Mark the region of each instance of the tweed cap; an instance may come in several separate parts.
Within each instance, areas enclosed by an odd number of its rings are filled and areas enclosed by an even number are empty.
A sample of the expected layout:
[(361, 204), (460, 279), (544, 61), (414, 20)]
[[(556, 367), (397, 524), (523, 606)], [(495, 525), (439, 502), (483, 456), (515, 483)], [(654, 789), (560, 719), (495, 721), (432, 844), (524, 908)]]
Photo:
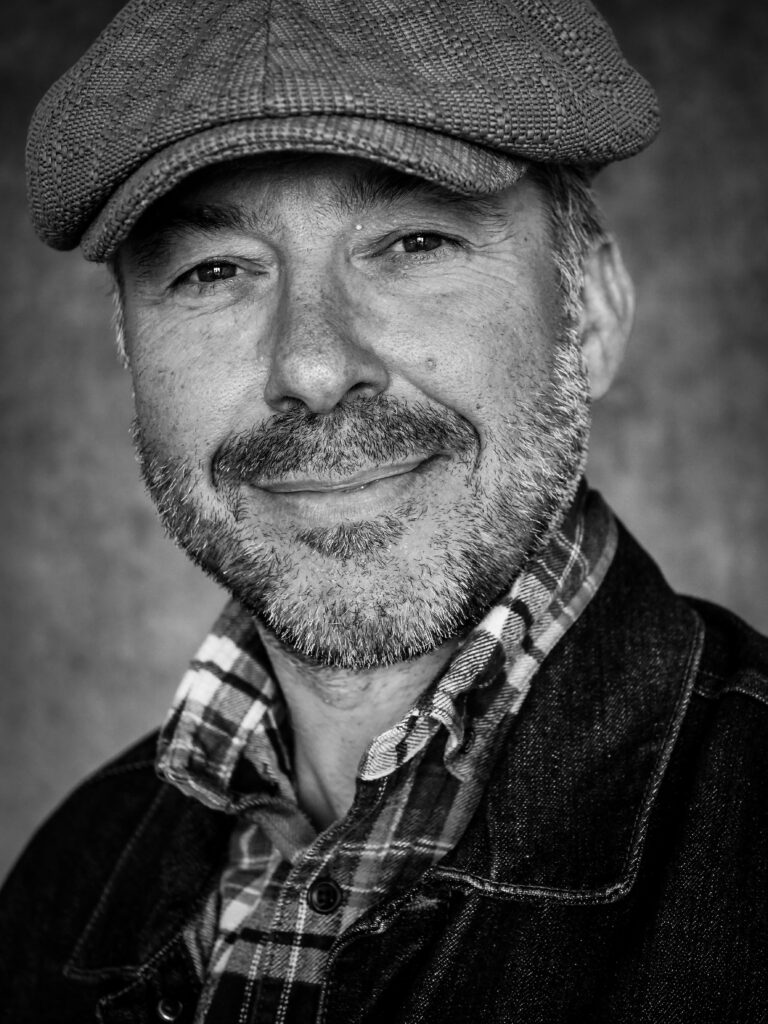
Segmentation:
[(247, 155), (293, 150), (364, 157), (465, 193), (490, 193), (508, 186), (522, 174), (523, 160), (597, 166), (635, 154), (652, 140), (659, 126), (655, 95), (643, 78), (626, 63), (608, 26), (588, 0), (131, 0), (80, 60), (46, 94), (32, 118), (27, 147), (28, 195), (35, 230), (53, 248), (69, 249), (81, 244), (85, 257), (98, 261), (111, 257), (144, 211), (188, 175), (202, 167)]

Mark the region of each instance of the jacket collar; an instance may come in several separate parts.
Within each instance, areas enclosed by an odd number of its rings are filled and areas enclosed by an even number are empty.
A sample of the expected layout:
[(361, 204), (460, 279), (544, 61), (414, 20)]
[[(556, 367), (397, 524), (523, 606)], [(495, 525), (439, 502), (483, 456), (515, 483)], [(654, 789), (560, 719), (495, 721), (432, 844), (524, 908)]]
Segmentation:
[(542, 666), (521, 713), (513, 721), (484, 799), (460, 844), (435, 869), (432, 877), (503, 897), (595, 903), (616, 900), (630, 888), (637, 871), (649, 819), (690, 698), (703, 643), (703, 627), (691, 608), (670, 590), (653, 562), (622, 529), (617, 555), (595, 599)]
[(178, 946), (183, 927), (208, 895), (225, 856), (232, 823), (231, 817), (210, 810), (158, 781), (157, 794), (118, 862), (65, 969), (66, 976), (83, 980), (132, 978), (149, 961), (166, 950), (172, 953)]

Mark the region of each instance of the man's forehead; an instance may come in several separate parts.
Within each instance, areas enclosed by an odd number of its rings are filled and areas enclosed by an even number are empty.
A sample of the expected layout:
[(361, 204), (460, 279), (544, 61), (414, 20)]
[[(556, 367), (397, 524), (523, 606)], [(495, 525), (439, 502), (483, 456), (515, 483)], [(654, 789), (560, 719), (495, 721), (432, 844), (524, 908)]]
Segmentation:
[(320, 213), (338, 217), (361, 217), (373, 211), (384, 211), (399, 208), (415, 212), (444, 210), (496, 227), (507, 225), (510, 203), (502, 193), (487, 195), (462, 195), (417, 176), (399, 172), (372, 161), (355, 158), (293, 153), (267, 155), (223, 163), (198, 172), (152, 206), (140, 220), (132, 235), (133, 240), (185, 227), (211, 231), (225, 229), (252, 231), (275, 225), (275, 201), (303, 198)]

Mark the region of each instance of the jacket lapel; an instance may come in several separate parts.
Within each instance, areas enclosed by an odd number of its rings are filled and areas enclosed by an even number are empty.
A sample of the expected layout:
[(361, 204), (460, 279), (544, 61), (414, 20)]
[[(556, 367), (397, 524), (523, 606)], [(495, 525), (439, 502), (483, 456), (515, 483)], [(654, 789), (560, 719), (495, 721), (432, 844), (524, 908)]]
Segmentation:
[(158, 793), (123, 853), (65, 969), (65, 974), (72, 979), (131, 977), (159, 951), (171, 942), (205, 899), (214, 881), (216, 869), (223, 863), (232, 822), (231, 817), (211, 811), (165, 784), (158, 783)]
[(702, 646), (702, 628), (695, 613), (669, 589), (655, 565), (623, 531), (616, 557), (598, 593), (541, 668), (518, 717), (514, 719), (483, 802), (460, 845), (436, 868), (435, 877), (501, 896), (534, 898), (547, 897), (573, 902), (606, 902), (619, 898), (630, 887), (636, 873), (651, 810), (688, 705)]

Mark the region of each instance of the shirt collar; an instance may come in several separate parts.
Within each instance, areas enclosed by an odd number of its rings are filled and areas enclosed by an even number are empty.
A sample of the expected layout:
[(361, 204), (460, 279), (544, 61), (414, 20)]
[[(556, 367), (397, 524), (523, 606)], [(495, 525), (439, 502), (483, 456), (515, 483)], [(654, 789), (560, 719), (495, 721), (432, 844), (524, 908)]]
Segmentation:
[[(539, 664), (575, 620), (594, 594), (612, 559), (616, 541), (615, 521), (600, 497), (582, 486), (564, 522), (552, 532), (539, 555), (530, 562), (509, 590), (468, 635), (446, 669), (396, 725), (373, 739), (360, 765), (359, 778), (368, 781), (385, 778), (422, 750), (442, 727), (447, 731), (444, 760), (449, 770), (461, 776), (476, 719), (493, 702), (492, 683), (505, 682), (504, 705), (516, 711)], [(290, 740), (284, 701), (252, 617), (235, 601), (229, 603), (198, 651), (180, 685), (159, 739), (157, 769), (162, 778), (216, 810), (239, 814), (279, 800), (295, 802), (290, 769)], [(480, 699), (469, 701), (470, 692)]]

